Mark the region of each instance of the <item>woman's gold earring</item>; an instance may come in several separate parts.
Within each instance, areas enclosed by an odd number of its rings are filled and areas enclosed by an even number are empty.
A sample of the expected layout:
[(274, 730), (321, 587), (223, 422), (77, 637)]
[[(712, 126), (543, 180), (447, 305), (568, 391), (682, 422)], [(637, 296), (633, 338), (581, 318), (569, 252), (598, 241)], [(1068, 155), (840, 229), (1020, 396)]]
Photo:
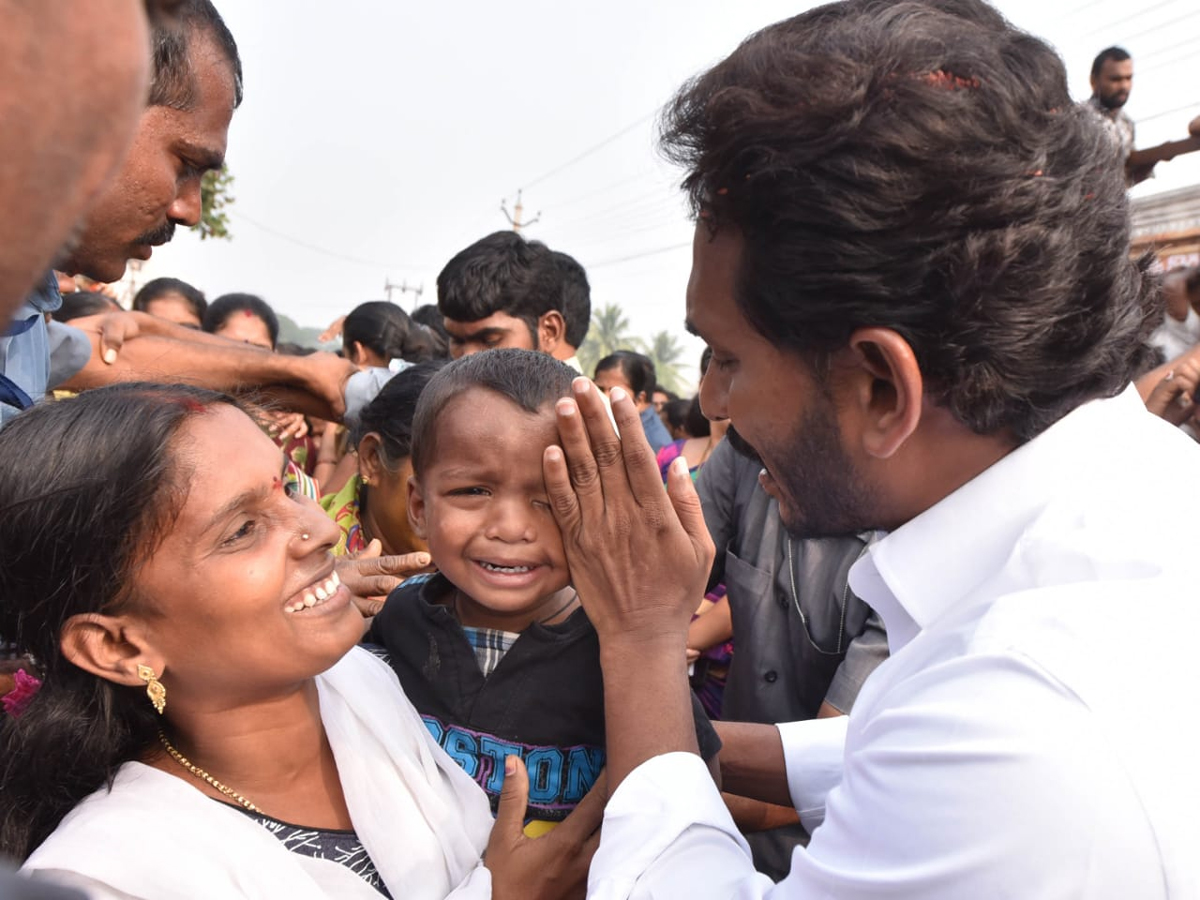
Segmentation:
[(140, 663), (137, 668), (138, 677), (146, 683), (146, 693), (157, 712), (162, 716), (165, 706), (165, 699), (166, 693), (165, 688), (158, 679), (154, 669)]
[(364, 485), (370, 485), (370, 480), (369, 476), (365, 474), (361, 476), (361, 483)]

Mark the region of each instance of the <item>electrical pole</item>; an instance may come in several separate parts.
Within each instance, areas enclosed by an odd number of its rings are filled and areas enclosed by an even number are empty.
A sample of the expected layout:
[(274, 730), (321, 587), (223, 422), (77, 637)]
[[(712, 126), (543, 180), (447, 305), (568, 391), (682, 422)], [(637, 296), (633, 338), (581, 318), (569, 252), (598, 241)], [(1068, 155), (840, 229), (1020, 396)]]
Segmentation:
[(402, 294), (411, 292), (414, 296), (414, 309), (420, 302), (420, 298), (423, 293), (423, 284), (414, 287), (408, 285), (406, 280), (400, 284), (392, 283), (389, 276), (385, 281), (384, 291), (386, 292), (388, 302), (394, 302), (392, 299), (392, 291), (398, 291)]
[(519, 233), (523, 227), (526, 227), (540, 221), (541, 214), (540, 210), (534, 218), (526, 222), (522, 222), (523, 209), (522, 198), (522, 191), (519, 189), (517, 193), (517, 197), (515, 206), (511, 215), (509, 214), (505, 199), (501, 201), (500, 209), (512, 226), (512, 230)]

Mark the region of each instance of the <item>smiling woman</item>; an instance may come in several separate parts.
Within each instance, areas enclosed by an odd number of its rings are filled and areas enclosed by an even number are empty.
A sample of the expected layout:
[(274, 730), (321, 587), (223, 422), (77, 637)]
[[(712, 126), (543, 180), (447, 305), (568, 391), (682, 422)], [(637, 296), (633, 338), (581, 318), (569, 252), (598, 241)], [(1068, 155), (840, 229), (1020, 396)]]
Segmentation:
[(94, 391), (20, 415), (0, 436), (0, 631), (36, 660), (43, 685), (19, 716), (0, 716), (0, 853), (25, 861), (26, 871), (85, 887), (92, 897), (245, 896), (342, 897), (490, 895), (490, 877), (479, 862), (492, 825), (486, 798), (473, 782), (437, 748), (386, 664), (356, 647), (364, 624), (334, 572), (331, 554), (338, 530), (314, 503), (286, 491), (281, 453), (230, 397), (185, 387), (131, 384)]

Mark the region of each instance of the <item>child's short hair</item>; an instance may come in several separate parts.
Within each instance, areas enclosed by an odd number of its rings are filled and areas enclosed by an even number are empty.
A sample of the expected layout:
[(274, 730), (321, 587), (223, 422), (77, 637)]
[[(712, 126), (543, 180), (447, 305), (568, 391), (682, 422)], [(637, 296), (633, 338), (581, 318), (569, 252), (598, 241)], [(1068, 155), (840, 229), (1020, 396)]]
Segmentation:
[(442, 411), (459, 395), (473, 388), (483, 388), (499, 394), (529, 413), (536, 413), (559, 398), (570, 395), (572, 381), (579, 373), (544, 352), (505, 348), (485, 351), (461, 358), (446, 366), (430, 379), (419, 399), (413, 421), (412, 451), (411, 460), (414, 474), (419, 478), (434, 457), (437, 420)]

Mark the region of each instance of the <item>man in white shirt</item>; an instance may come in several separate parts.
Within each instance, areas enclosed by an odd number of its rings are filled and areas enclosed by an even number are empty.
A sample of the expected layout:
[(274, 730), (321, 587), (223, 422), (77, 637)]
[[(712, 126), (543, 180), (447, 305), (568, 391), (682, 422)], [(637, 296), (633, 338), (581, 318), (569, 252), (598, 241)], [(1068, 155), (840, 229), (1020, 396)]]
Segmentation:
[(892, 656), (868, 678), (849, 717), (779, 726), (723, 726), (724, 789), (795, 806), (814, 833), (779, 886), (758, 873), (695, 752), (683, 662), (687, 622), (713, 552), (687, 471), (673, 471), (662, 493), (628, 396), (610, 395), (622, 445), (586, 381), (558, 409), (563, 447), (546, 450), (546, 481), (579, 594), (600, 636), (605, 681), (610, 799), (588, 889), (597, 898), (1176, 898), (1200, 896), (1200, 741), (1191, 719), (1200, 698), (1192, 647), (1200, 626), (1194, 591), (1200, 449), (1146, 411), (1128, 383), (1151, 357), (1147, 342), (1162, 305), (1142, 266), (1129, 260), (1125, 190), (1093, 117), (1071, 103), (1060, 59), (977, 0), (885, 4), (856, 0), (814, 10), (753, 35), (725, 61), (686, 86), (667, 110), (665, 149), (688, 170), (684, 182), (698, 217), (687, 322), (714, 350), (700, 393), (706, 415), (731, 419), (765, 464), (761, 480), (796, 537), (889, 531), (851, 571), (850, 587), (884, 619)]

